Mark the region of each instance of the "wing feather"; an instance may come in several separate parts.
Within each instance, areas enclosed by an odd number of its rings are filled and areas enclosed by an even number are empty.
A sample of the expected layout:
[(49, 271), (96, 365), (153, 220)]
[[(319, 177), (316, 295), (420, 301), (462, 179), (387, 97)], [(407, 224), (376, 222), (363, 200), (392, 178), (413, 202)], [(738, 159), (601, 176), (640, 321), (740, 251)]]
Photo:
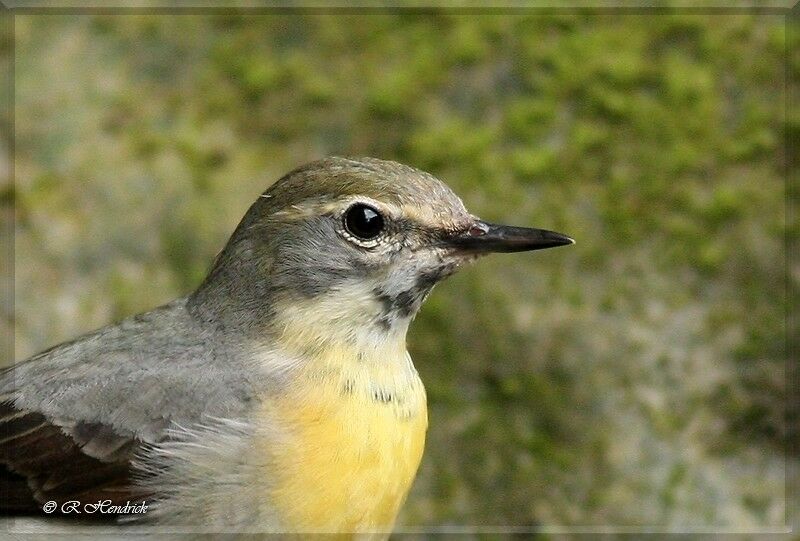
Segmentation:
[(40, 513), (42, 503), (52, 500), (61, 503), (71, 500), (86, 502), (110, 500), (115, 504), (138, 501), (146, 497), (131, 481), (131, 459), (141, 443), (133, 438), (119, 435), (111, 427), (98, 423), (77, 422), (73, 427), (60, 427), (40, 413), (17, 409), (11, 402), (2, 402), (0, 406), (0, 472), (2, 476), (0, 483), (0, 513)]

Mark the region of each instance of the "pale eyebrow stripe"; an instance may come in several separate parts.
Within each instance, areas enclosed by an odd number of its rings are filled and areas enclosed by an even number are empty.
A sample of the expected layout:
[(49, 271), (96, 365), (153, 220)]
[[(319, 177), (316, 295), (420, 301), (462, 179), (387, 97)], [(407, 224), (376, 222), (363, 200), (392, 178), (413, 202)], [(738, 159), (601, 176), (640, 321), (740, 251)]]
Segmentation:
[(365, 196), (360, 196), (347, 195), (338, 197), (332, 200), (323, 200), (321, 196), (298, 203), (288, 205), (272, 213), (272, 216), (288, 219), (300, 219), (317, 215), (332, 214), (344, 209), (345, 204), (353, 204), (359, 202), (372, 206), (375, 206), (387, 213), (394, 219), (398, 216), (403, 216), (403, 211), (394, 205), (380, 202), (372, 198)]
[(342, 209), (344, 203), (354, 203), (362, 201), (366, 204), (379, 205), (382, 209), (391, 211), (392, 221), (431, 234), (445, 235), (466, 228), (468, 224), (459, 225), (458, 223), (452, 222), (445, 224), (436, 223), (425, 219), (424, 213), (418, 212), (418, 207), (405, 205), (399, 207), (378, 202), (372, 198), (348, 196), (344, 196), (331, 201), (324, 201), (319, 198), (305, 201), (298, 204), (293, 204), (276, 211), (270, 216), (285, 220), (299, 220), (315, 216), (334, 214)]

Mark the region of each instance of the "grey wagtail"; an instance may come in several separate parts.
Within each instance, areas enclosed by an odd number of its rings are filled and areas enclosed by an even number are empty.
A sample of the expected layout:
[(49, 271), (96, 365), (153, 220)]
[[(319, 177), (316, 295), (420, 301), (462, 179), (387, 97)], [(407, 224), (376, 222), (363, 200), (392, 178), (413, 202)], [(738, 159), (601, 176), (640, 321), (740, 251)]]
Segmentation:
[(475, 217), (444, 183), (425, 172), (391, 161), (331, 157), (310, 163), (283, 176), (252, 204), (198, 289), (186, 297), (54, 347), (0, 373), (0, 464), (4, 465), (2, 508), (6, 514), (40, 512), (47, 503), (57, 516), (64, 502), (148, 503), (148, 512), (135, 517), (158, 525), (187, 525), (207, 531), (389, 533), (416, 473), (422, 455), (427, 425), (426, 394), (406, 348), (407, 327), (436, 283), (485, 253), (537, 250), (574, 243), (569, 237), (552, 231), (490, 224)]

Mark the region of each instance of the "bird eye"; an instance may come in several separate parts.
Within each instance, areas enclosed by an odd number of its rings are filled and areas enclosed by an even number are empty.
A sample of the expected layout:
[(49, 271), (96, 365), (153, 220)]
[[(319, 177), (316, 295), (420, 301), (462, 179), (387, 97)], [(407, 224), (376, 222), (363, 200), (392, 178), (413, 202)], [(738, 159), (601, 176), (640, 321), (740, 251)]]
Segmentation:
[(348, 232), (357, 237), (363, 240), (368, 240), (376, 238), (384, 228), (384, 220), (381, 214), (374, 208), (365, 204), (357, 203), (348, 209), (344, 218), (344, 223)]

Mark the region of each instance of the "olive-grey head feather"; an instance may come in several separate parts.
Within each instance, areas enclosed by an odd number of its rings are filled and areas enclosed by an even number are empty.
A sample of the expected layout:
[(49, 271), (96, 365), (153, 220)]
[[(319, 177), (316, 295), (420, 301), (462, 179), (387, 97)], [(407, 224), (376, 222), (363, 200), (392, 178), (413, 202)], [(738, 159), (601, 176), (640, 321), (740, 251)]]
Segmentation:
[[(453, 271), (462, 260), (443, 256), (437, 240), (454, 232), (467, 230), (475, 220), (450, 188), (430, 174), (398, 163), (370, 158), (326, 158), (301, 167), (281, 178), (253, 204), (218, 258), (208, 278), (191, 299), (190, 306), (199, 313), (225, 313), (224, 323), (240, 330), (262, 332), (273, 319), (278, 300), (307, 299), (328, 295), (355, 283), (362, 284), (379, 303), (371, 321), (386, 328), (395, 320), (412, 318), (433, 285)], [(358, 227), (373, 227), (377, 221), (381, 227), (372, 231), (358, 231)]]

